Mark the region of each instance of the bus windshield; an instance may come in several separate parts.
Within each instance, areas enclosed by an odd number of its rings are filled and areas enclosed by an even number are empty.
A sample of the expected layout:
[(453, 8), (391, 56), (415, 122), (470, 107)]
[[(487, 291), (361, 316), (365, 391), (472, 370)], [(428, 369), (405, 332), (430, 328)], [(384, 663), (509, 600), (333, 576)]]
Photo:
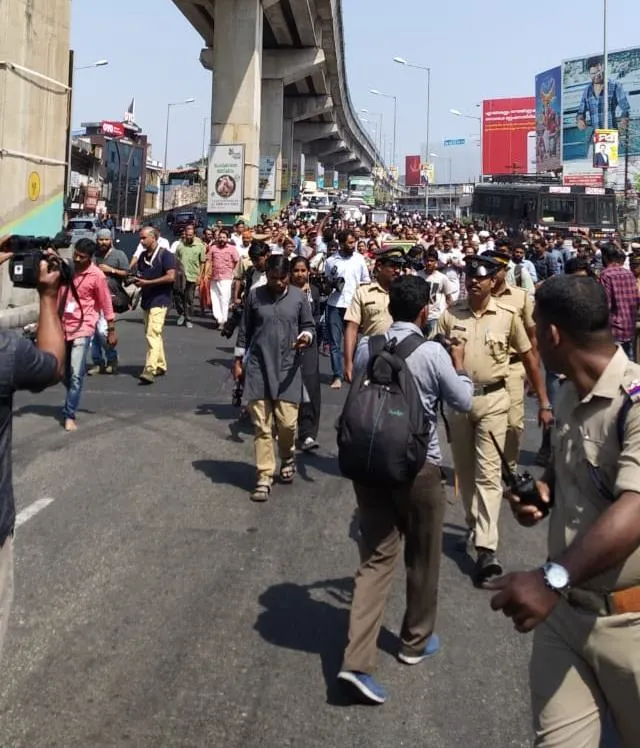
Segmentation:
[(572, 197), (568, 197), (544, 196), (541, 201), (541, 221), (544, 223), (552, 223), (556, 222), (563, 223), (575, 223), (576, 219), (576, 200)]

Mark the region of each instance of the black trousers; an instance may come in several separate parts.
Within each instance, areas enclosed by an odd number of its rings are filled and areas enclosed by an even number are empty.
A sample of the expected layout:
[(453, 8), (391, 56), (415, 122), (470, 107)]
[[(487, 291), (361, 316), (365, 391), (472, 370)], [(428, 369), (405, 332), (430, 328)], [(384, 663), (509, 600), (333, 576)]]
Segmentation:
[(320, 375), (317, 371), (312, 374), (305, 374), (303, 371), (303, 384), (309, 396), (309, 402), (301, 402), (299, 409), (298, 422), (298, 435), (301, 442), (310, 437), (315, 440), (318, 434), (321, 409), (321, 398)]
[(184, 316), (185, 321), (191, 321), (193, 317), (193, 309), (194, 305), (196, 282), (185, 281), (185, 285), (184, 290), (180, 292), (176, 291), (174, 295), (174, 301), (178, 315), (180, 316)]

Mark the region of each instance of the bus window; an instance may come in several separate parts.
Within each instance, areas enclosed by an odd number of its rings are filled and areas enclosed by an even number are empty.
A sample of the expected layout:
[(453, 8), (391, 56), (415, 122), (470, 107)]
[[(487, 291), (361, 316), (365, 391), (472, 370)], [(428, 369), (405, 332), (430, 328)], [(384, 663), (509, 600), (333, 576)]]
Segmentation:
[(611, 226), (615, 225), (615, 220), (614, 216), (615, 208), (615, 198), (611, 197), (601, 197), (598, 201), (600, 225)]
[(570, 198), (550, 197), (545, 196), (541, 201), (541, 221), (551, 223), (575, 223), (576, 203), (575, 199)]
[(595, 226), (598, 224), (597, 209), (597, 200), (595, 197), (588, 195), (583, 195), (578, 198), (578, 223), (582, 225)]

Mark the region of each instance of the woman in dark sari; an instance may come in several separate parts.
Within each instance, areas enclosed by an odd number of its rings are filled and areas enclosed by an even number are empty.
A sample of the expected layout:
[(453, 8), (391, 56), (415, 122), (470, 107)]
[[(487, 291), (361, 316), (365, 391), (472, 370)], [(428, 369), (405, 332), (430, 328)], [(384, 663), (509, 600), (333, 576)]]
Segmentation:
[[(321, 395), (319, 371), (319, 353), (317, 337), (310, 344), (301, 354), (302, 362), (301, 366), (303, 387), (302, 394), (302, 399), (298, 414), (298, 438), (300, 449), (306, 452), (313, 451), (319, 447), (317, 440), (319, 427), (321, 404)], [(301, 290), (308, 298), (316, 326), (320, 318), (320, 304), (319, 291), (316, 286), (309, 283), (310, 265), (307, 258), (298, 255), (290, 264), (290, 283)]]

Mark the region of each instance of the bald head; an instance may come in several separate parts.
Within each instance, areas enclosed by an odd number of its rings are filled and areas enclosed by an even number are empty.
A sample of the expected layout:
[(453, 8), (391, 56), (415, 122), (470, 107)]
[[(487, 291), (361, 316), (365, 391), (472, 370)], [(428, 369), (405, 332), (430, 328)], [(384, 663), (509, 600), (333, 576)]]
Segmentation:
[(153, 227), (143, 227), (140, 231), (139, 235), (142, 246), (148, 251), (153, 251), (157, 247), (159, 235), (159, 231)]

